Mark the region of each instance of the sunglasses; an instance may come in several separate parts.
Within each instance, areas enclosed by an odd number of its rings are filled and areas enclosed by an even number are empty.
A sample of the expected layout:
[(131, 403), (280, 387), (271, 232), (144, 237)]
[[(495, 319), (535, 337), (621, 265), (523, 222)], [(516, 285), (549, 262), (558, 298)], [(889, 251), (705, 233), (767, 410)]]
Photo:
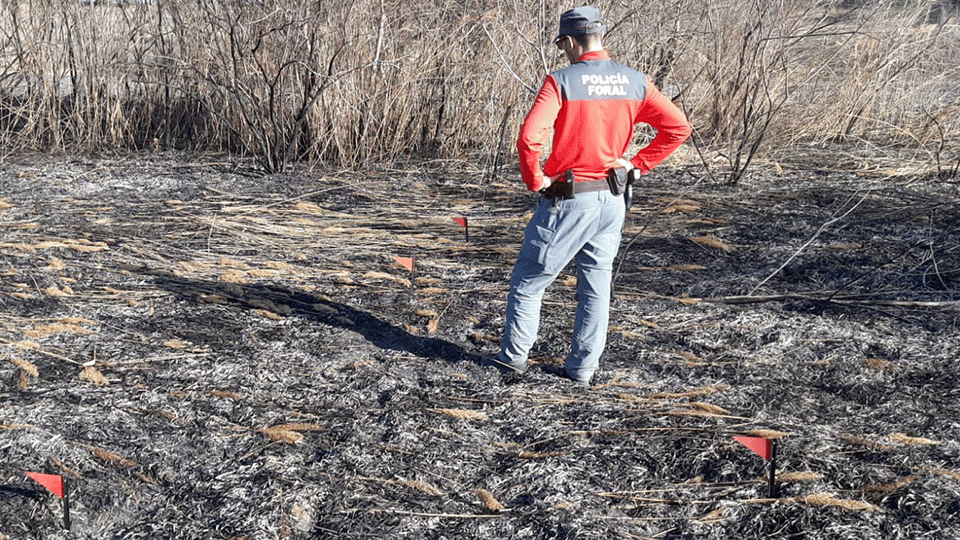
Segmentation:
[(554, 43), (558, 48), (562, 50), (563, 49), (563, 45), (562, 45), (565, 40), (571, 36), (565, 35), (562, 36), (557, 36), (559, 37), (555, 38)]

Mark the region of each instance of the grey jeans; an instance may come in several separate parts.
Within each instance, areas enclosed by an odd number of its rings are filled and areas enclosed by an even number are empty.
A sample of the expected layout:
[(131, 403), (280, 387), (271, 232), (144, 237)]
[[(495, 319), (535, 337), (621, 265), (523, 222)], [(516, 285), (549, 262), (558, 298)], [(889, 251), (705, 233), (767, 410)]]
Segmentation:
[(523, 245), (513, 270), (507, 304), (506, 319), (499, 360), (519, 370), (525, 370), (529, 351), (536, 339), (539, 327), (542, 298), (545, 290), (572, 259), (576, 260), (578, 279), (576, 297), (578, 301), (571, 349), (565, 360), (565, 369), (570, 377), (581, 383), (588, 383), (598, 368), (600, 356), (606, 344), (613, 263), (619, 248), (625, 210), (622, 196), (614, 196), (608, 191), (580, 193), (572, 200), (554, 200), (542, 197), (534, 214), (526, 228)]

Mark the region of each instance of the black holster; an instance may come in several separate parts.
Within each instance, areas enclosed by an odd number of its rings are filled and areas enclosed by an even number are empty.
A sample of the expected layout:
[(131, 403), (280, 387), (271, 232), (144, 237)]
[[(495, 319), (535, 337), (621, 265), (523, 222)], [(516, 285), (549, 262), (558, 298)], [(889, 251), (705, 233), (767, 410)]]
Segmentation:
[(559, 179), (544, 190), (540, 191), (544, 196), (552, 199), (556, 199), (560, 198), (569, 200), (570, 199), (575, 199), (574, 188), (575, 177), (572, 170), (567, 170), (562, 178)]
[(635, 168), (628, 171), (624, 168), (613, 168), (608, 171), (607, 181), (612, 195), (624, 195), (625, 209), (629, 210), (632, 202), (633, 194), (633, 186), (637, 181), (640, 176), (640, 171)]

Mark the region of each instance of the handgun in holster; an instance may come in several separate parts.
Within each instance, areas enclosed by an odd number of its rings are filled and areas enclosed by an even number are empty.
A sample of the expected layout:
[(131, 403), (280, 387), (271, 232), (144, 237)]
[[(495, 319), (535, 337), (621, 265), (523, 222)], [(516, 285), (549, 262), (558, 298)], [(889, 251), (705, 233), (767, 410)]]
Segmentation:
[(628, 171), (624, 168), (613, 168), (608, 171), (607, 181), (612, 195), (623, 195), (625, 204), (625, 209), (628, 211), (631, 205), (633, 196), (633, 185), (638, 182), (641, 175), (640, 170), (635, 168)]
[(575, 198), (574, 189), (575, 176), (572, 170), (567, 170), (562, 177), (558, 179), (542, 192), (544, 196), (552, 199), (556, 199), (560, 198), (569, 200)]

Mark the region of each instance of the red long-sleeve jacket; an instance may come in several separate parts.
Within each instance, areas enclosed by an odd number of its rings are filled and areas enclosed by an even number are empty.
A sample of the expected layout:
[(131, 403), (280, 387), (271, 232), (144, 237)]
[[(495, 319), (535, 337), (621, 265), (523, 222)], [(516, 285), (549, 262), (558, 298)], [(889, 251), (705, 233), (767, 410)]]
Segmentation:
[[(658, 131), (650, 143), (629, 160), (644, 174), (660, 163), (689, 137), (691, 128), (683, 112), (675, 105), (643, 74), (612, 60), (605, 51), (593, 51), (585, 54), (570, 66), (547, 76), (521, 128), (517, 143), (522, 177), (530, 192), (541, 189), (544, 176), (553, 177), (572, 169), (578, 182), (604, 178), (617, 159), (623, 157), (629, 145), (635, 123), (647, 123)], [(540, 164), (540, 157), (551, 127), (554, 131), (552, 150), (542, 170)]]

